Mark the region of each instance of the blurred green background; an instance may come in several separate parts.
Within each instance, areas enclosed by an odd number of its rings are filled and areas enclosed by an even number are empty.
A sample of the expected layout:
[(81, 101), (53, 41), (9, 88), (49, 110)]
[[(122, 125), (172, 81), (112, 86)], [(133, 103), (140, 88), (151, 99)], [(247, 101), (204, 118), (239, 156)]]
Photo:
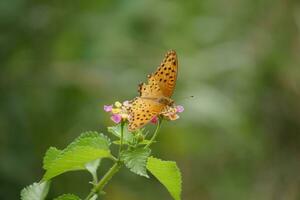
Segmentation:
[[(179, 75), (174, 98), (178, 104), (184, 105), (186, 110), (176, 122), (164, 124), (159, 136), (159, 142), (153, 145), (155, 155), (167, 160), (176, 160), (183, 173), (183, 200), (253, 200), (300, 200), (300, 6), (300, 2), (295, 0), (243, 0), (161, 1), (157, 0), (125, 1), (92, 0), (88, 1), (70, 1), (5, 0), (0, 2), (0, 156), (0, 199), (19, 199), (20, 189), (43, 177), (42, 157), (49, 146), (64, 147), (83, 131), (98, 130), (106, 133), (106, 127), (113, 124), (102, 110), (103, 104), (131, 99), (137, 95), (137, 83), (146, 80), (146, 74), (153, 72), (169, 49), (176, 49), (179, 59)], [(171, 199), (168, 193), (156, 180), (139, 177), (124, 169), (117, 174), (106, 188), (105, 200)], [(88, 194), (90, 175), (86, 172), (71, 172), (55, 178), (50, 191), (50, 198), (65, 193), (72, 192), (83, 197)], [(99, 171), (101, 175), (111, 163), (106, 162)], [(186, 97), (194, 95), (192, 99)]]

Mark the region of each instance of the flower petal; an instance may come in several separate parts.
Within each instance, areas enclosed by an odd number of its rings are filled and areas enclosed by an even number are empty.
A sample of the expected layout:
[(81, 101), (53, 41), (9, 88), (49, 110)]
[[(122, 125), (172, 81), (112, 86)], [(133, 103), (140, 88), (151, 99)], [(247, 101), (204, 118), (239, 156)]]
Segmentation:
[(123, 105), (118, 101), (116, 101), (115, 104), (116, 107), (119, 108)]
[(156, 124), (158, 121), (158, 117), (156, 116), (154, 116), (151, 120), (150, 122), (154, 124)]
[(169, 119), (173, 121), (178, 119), (179, 117), (179, 115), (175, 114), (167, 116), (169, 117)]
[(128, 114), (124, 113), (122, 113), (121, 116), (122, 119), (128, 119)]
[(123, 105), (126, 107), (128, 107), (130, 104), (128, 100), (127, 100), (123, 102)]
[(113, 114), (111, 117), (111, 120), (115, 122), (116, 123), (120, 123), (122, 119), (121, 115), (117, 114)]
[(121, 109), (119, 108), (112, 108), (111, 112), (114, 114), (119, 114), (121, 111)]
[(176, 110), (179, 114), (180, 113), (184, 111), (184, 107), (180, 105), (176, 106)]
[(104, 105), (104, 111), (107, 112), (111, 112), (112, 111), (112, 107), (114, 106), (110, 105)]

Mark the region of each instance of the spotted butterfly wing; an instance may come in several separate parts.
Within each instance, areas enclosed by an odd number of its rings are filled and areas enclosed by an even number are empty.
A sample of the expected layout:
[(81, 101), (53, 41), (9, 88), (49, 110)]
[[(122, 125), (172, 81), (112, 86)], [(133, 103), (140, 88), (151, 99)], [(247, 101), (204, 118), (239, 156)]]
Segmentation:
[(148, 83), (149, 84), (142, 83), (139, 88), (140, 97), (147, 98), (155, 98), (157, 99), (162, 97), (163, 95), (162, 90), (161, 90), (159, 85), (157, 81), (156, 80), (153, 75), (149, 75), (148, 78), (149, 78)]
[(169, 51), (166, 55), (165, 58), (158, 68), (156, 72), (152, 75), (157, 82), (164, 96), (170, 98), (172, 95), (174, 91), (176, 83), (178, 70), (178, 62), (176, 52), (172, 50), (173, 51)]
[(149, 122), (153, 117), (157, 115), (163, 110), (164, 106), (164, 105), (152, 100), (139, 97), (138, 97), (133, 100), (130, 110), (129, 108), (129, 121), (128, 130), (131, 132), (135, 130), (140, 128)]

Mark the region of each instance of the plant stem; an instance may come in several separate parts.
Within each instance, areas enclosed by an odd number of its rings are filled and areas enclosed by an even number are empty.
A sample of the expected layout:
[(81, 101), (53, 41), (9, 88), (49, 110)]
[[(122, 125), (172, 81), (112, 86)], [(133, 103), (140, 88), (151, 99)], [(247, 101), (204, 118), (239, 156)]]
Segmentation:
[(121, 162), (116, 162), (103, 177), (94, 187), (89, 194), (85, 199), (86, 200), (88, 200), (96, 194), (98, 194), (104, 187), (113, 176), (116, 172), (117, 173), (121, 166)]
[(119, 151), (118, 160), (120, 160), (120, 156), (122, 149), (123, 143), (123, 139), (124, 125), (125, 123), (122, 119), (121, 124), (121, 133), (120, 144)]
[(162, 122), (162, 118), (159, 118), (158, 123), (158, 124), (154, 133), (151, 138), (149, 143), (144, 147), (145, 149), (149, 147), (154, 141), (157, 136), (159, 130)]

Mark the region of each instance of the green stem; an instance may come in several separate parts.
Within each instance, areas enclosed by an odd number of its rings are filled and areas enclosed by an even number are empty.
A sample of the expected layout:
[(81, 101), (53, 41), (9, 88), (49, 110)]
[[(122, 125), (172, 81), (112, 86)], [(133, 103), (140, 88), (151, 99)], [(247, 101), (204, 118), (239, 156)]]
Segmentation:
[(154, 133), (151, 138), (149, 143), (144, 147), (145, 149), (149, 147), (154, 141), (157, 136), (159, 130), (162, 122), (162, 118), (159, 117), (158, 124)]
[(121, 162), (116, 162), (103, 177), (94, 187), (89, 194), (85, 199), (85, 200), (89, 200), (91, 198), (96, 194), (97, 194), (102, 191), (102, 190), (104, 187), (109, 181), (113, 176), (114, 174), (118, 172), (121, 166)]
[(122, 150), (123, 142), (123, 135), (125, 122), (122, 120), (121, 123), (121, 135), (120, 142), (119, 151), (118, 160), (120, 160), (120, 155)]

